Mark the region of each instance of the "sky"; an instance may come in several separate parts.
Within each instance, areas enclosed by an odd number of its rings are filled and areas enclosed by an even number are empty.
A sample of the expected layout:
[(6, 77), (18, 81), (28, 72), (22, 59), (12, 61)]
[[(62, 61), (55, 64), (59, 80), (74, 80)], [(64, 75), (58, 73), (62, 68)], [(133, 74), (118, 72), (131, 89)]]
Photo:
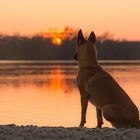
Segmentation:
[(15, 33), (26, 34), (33, 34), (49, 28), (63, 28), (69, 26), (75, 28), (79, 28), (83, 29), (84, 33), (88, 34), (92, 30), (98, 35), (108, 32), (114, 34), (114, 38), (119, 39), (136, 40), (140, 40), (140, 0), (0, 0), (0, 33), (11, 34)]

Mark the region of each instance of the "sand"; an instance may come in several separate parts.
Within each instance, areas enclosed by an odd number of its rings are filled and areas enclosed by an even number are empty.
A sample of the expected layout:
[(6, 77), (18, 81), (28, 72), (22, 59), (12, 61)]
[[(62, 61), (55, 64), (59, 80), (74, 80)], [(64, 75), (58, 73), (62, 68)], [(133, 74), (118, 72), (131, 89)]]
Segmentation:
[(120, 128), (121, 129), (109, 128), (101, 128), (103, 129), (95, 128), (73, 128), (55, 127), (46, 127), (28, 126), (17, 126), (13, 124), (11, 125), (1, 125), (0, 128), (0, 140), (140, 140), (140, 129), (136, 129), (134, 128), (130, 129), (126, 129)]

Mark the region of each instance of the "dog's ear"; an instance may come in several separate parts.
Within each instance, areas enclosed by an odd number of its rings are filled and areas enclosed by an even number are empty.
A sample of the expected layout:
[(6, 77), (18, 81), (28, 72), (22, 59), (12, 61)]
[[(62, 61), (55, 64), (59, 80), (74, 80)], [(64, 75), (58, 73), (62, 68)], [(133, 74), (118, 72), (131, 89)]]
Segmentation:
[(85, 41), (83, 34), (81, 29), (80, 29), (77, 36), (77, 44), (78, 46), (82, 45)]
[(92, 31), (89, 36), (88, 40), (94, 44), (95, 44), (96, 38), (96, 36), (94, 32)]

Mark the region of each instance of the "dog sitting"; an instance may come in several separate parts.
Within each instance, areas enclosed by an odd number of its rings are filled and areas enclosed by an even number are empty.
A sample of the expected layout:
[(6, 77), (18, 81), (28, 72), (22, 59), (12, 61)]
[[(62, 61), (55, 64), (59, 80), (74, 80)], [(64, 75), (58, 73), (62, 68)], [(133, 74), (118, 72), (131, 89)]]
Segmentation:
[(88, 39), (86, 40), (83, 35), (82, 31), (81, 29), (78, 33), (77, 40), (77, 46), (76, 51), (74, 55), (74, 59), (78, 61), (78, 66), (79, 68), (77, 78), (77, 83), (81, 98), (81, 121), (79, 127), (83, 127), (86, 122), (86, 113), (88, 102), (89, 101), (96, 107), (97, 117), (97, 127), (101, 128), (103, 123), (103, 117), (113, 125), (113, 127), (120, 128), (129, 128), (133, 127), (140, 128), (139, 113), (138, 109), (131, 99), (115, 80), (114, 80), (112, 76), (104, 70), (103, 69), (99, 64), (97, 60), (97, 53), (95, 44), (96, 40), (96, 36), (95, 35), (92, 31)]

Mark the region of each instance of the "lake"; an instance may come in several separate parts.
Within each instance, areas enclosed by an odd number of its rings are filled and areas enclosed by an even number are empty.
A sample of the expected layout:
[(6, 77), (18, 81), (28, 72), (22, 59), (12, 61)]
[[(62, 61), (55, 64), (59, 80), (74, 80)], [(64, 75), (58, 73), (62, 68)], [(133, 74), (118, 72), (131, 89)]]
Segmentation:
[[(80, 96), (76, 84), (75, 80), (77, 71), (77, 64), (72, 61), (0, 61), (0, 124), (12, 124), (14, 123), (18, 125), (27, 125), (50, 126), (55, 126), (74, 127), (79, 125), (80, 119)], [(131, 62), (127, 61), (126, 62), (120, 61), (101, 61), (101, 64), (105, 70), (109, 72), (118, 82), (124, 89), (132, 99), (140, 110), (140, 62), (135, 63), (135, 61)], [(89, 103), (87, 114), (87, 127), (96, 127), (96, 116), (95, 107)], [(110, 128), (110, 123), (105, 120), (104, 126), (109, 126)]]

